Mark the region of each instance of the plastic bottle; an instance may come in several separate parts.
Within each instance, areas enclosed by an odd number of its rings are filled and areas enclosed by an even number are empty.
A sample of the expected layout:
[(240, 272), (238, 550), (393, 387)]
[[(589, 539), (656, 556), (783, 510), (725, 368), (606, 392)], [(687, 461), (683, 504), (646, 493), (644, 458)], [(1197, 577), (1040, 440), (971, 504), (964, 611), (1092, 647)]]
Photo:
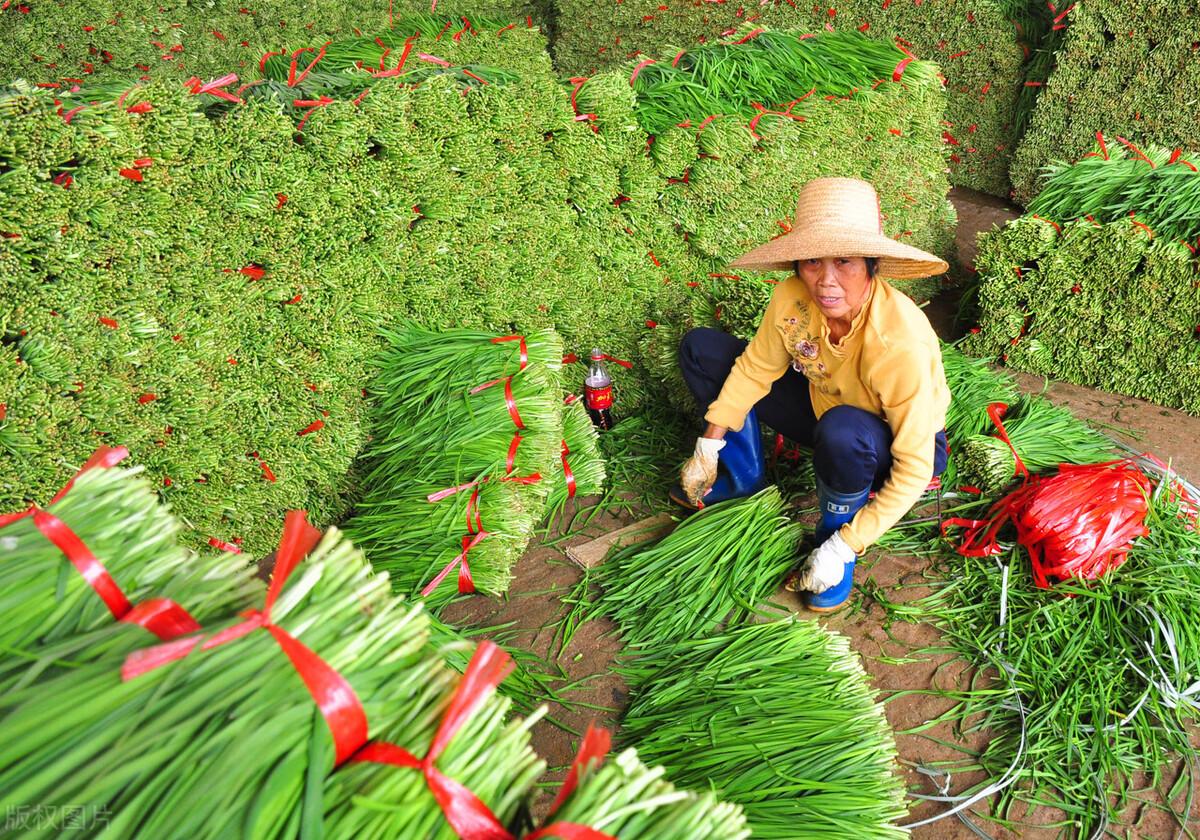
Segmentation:
[(585, 407), (594, 425), (600, 429), (605, 430), (613, 428), (614, 422), (611, 411), (613, 403), (612, 381), (605, 364), (603, 354), (599, 348), (593, 348), (584, 386)]

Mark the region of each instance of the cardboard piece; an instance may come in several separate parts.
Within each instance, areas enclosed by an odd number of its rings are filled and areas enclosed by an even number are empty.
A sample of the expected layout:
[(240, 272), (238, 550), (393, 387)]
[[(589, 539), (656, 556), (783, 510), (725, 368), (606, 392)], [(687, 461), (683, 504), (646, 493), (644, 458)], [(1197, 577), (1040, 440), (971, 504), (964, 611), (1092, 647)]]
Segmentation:
[(672, 530), (678, 522), (668, 513), (663, 513), (652, 517), (642, 520), (583, 544), (569, 547), (566, 552), (569, 559), (587, 570), (601, 564), (611, 549), (651, 540), (663, 536)]

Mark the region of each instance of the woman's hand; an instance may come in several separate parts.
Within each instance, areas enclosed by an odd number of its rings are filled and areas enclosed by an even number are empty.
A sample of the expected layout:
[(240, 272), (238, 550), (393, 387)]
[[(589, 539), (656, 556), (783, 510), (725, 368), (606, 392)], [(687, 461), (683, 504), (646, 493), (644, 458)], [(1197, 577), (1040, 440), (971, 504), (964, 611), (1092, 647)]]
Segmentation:
[(697, 439), (693, 455), (683, 466), (680, 475), (680, 485), (689, 500), (698, 505), (712, 487), (717, 478), (718, 454), (725, 444), (723, 437), (726, 430), (710, 424), (703, 436)]
[(840, 583), (845, 573), (845, 564), (854, 561), (856, 557), (855, 552), (847, 545), (837, 531), (811, 553), (807, 562), (796, 580), (796, 589), (819, 594)]

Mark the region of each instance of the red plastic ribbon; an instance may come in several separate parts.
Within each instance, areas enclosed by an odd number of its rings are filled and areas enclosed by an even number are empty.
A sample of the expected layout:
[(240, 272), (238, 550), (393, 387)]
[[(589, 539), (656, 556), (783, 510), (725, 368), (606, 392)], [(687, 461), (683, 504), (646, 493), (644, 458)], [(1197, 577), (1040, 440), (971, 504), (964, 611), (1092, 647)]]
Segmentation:
[(196, 647), (207, 650), (229, 643), (261, 628), (269, 632), (296, 669), (329, 727), (335, 746), (335, 766), (349, 760), (367, 740), (368, 726), (365, 711), (350, 683), (304, 644), (271, 621), (271, 611), (292, 571), (319, 541), (321, 533), (307, 522), (304, 511), (294, 510), (287, 514), (273, 572), (262, 610), (252, 610), (246, 613), (244, 621), (204, 639), (198, 635), (135, 651), (128, 655), (122, 667), (122, 679), (127, 681), (186, 656)]
[(998, 438), (1008, 445), (1014, 457), (1014, 475), (1024, 476), (1027, 480), (1031, 474), (1017, 452), (1011, 441), (1003, 424), (1002, 419), (1008, 408), (1007, 404), (1000, 402), (988, 404), (987, 411), (988, 415), (998, 430)]
[(515, 466), (515, 457), (519, 446), (523, 439), (518, 431), (514, 436), (510, 444), (506, 457), (506, 467), (505, 471), (506, 475), (511, 475)]
[(260, 73), (264, 73), (266, 61), (270, 58), (277, 55), (284, 55), (284, 51), (270, 51), (263, 54), (260, 58), (259, 67)]
[(456, 566), (458, 566), (458, 594), (467, 595), (475, 593), (475, 582), (470, 574), (470, 566), (467, 562), (467, 555), (472, 549), (490, 536), (484, 529), (472, 534), (468, 534), (462, 538), (462, 551), (453, 559), (429, 582), (421, 590), (421, 598), (427, 598)]
[(293, 100), (293, 106), (297, 108), (304, 108), (308, 109), (300, 121), (297, 126), (297, 130), (302, 130), (309, 117), (314, 113), (317, 108), (326, 106), (333, 103), (335, 100), (322, 94), (317, 100), (305, 100), (297, 99)]
[(568, 498), (574, 498), (577, 491), (577, 483), (574, 475), (568, 463), (567, 458), (570, 452), (565, 440), (562, 440), (561, 457), (564, 474), (568, 491)]
[(231, 73), (203, 84), (198, 78), (192, 77), (184, 83), (193, 95), (209, 94), (236, 103), (244, 101), (239, 97), (222, 89), (237, 82), (239, 77), (235, 74)]
[(617, 358), (607, 354), (602, 354), (601, 358), (607, 361), (610, 361), (627, 369), (632, 369), (633, 365), (631, 362)]
[(120, 620), (131, 611), (132, 605), (110, 574), (73, 530), (57, 517), (34, 506), (26, 515), (31, 515), (35, 526), (75, 567), (83, 578), (107, 606), (114, 618)]
[(598, 133), (599, 129), (595, 124), (596, 115), (591, 113), (584, 114), (579, 112), (577, 101), (577, 96), (583, 85), (588, 81), (588, 77), (571, 77), (569, 80), (573, 87), (570, 97), (571, 106), (576, 115), (574, 121), (588, 121), (593, 131)]
[(1144, 524), (1149, 505), (1150, 481), (1129, 459), (1082, 466), (1063, 464), (1056, 476), (1036, 476), (994, 504), (984, 520), (951, 519), (943, 523), (942, 531), (957, 525), (967, 530), (956, 552), (967, 557), (992, 556), (1004, 551), (996, 539), (1001, 528), (1011, 522), (1016, 528), (1018, 542), (1030, 553), (1032, 577), (1039, 588), (1048, 588), (1052, 578), (1093, 580), (1123, 564), (1134, 539), (1149, 532)]
[(897, 41), (896, 46), (906, 57), (896, 64), (892, 74), (892, 81), (899, 83), (907, 67), (916, 57), (913, 53), (902, 44)]
[(512, 378), (508, 377), (504, 383), (504, 398), (507, 409), (517, 429), (524, 429), (525, 426), (518, 412), (512, 389)]
[[(577, 787), (580, 775), (590, 762), (601, 763), (611, 747), (611, 736), (608, 731), (590, 724), (580, 746), (578, 752), (550, 810), (549, 814), (553, 815)], [(549, 837), (558, 837), (564, 840), (616, 840), (615, 836), (585, 825), (558, 821), (550, 824), (524, 837), (524, 840), (542, 840)]]
[(327, 48), (333, 42), (327, 41), (319, 50), (309, 65), (301, 72), (297, 75), (297, 65), (300, 54), (304, 52), (312, 52), (313, 48), (301, 48), (292, 53), (287, 84), (289, 87), (293, 87), (300, 83), (325, 56)]
[(1056, 231), (1061, 234), (1061, 228), (1059, 224), (1049, 219), (1040, 216), (1036, 214), (1032, 214), (1032, 218), (1042, 221), (1054, 227)]
[(566, 778), (549, 812), (551, 814), (556, 812), (578, 785), (579, 776), (589, 762), (601, 762), (611, 749), (611, 734), (605, 729), (596, 727), (590, 723)]
[[(428, 597), (455, 567), (459, 566), (458, 590), (461, 595), (476, 592), (470, 572), (467, 557), (470, 550), (490, 534), (483, 530), (478, 505), (480, 491), (479, 482), (474, 482), (452, 489), (452, 493), (468, 487), (474, 487), (466, 509), (466, 526), (467, 534), (462, 539), (461, 552), (446, 565), (421, 591), (422, 597)], [(527, 478), (533, 481), (540, 480), (540, 475), (535, 474)]]
[(1154, 231), (1147, 225), (1136, 220), (1134, 211), (1130, 211), (1129, 216), (1131, 223), (1135, 226), (1145, 231), (1152, 240), (1154, 237)]
[[(75, 568), (105, 605), (116, 620), (141, 626), (165, 640), (199, 629), (199, 625), (185, 609), (169, 599), (152, 599), (135, 606), (130, 602), (106, 568), (72, 529), (56, 516), (32, 504), (27, 510), (0, 516), (0, 529), (31, 516), (35, 528), (45, 536)], [(101, 447), (94, 452), (79, 470), (50, 500), (51, 505), (61, 500), (73, 487), (79, 476), (92, 469), (113, 467), (129, 455), (125, 447)]]
[(637, 77), (643, 68), (651, 64), (656, 63), (654, 59), (644, 59), (635, 66), (630, 77), (629, 82), (630, 86), (633, 87)]
[(1179, 148), (1175, 148), (1172, 153), (1171, 157), (1168, 162), (1168, 165), (1178, 163), (1186, 166), (1194, 172), (1198, 171), (1196, 166), (1187, 160), (1181, 158), (1182, 150)]
[(496, 385), (503, 383), (504, 387), (504, 399), (506, 407), (517, 429), (522, 430), (526, 428), (519, 414), (512, 388), (512, 375), (482, 384), (470, 390), (469, 394), (474, 395)]
[[(380, 59), (380, 64), (378, 70), (367, 67), (362, 68), (378, 78), (386, 78), (401, 75), (404, 66), (410, 54), (413, 42), (419, 37), (419, 33), (410, 36), (405, 39), (399, 60), (393, 69), (385, 69), (384, 61), (390, 52), (390, 48), (384, 47), (384, 52)], [(376, 41), (382, 48), (383, 42), (377, 38)]]
[(1123, 137), (1118, 135), (1116, 139), (1124, 145), (1139, 159), (1150, 165), (1153, 170), (1156, 167), (1152, 160), (1143, 153), (1135, 144)]
[[(427, 502), (435, 503), (467, 489), (476, 488), (490, 478), (483, 478), (427, 494)], [(526, 476), (504, 476), (499, 480), (518, 484), (528, 485), (540, 482), (542, 477), (540, 473), (533, 473)], [(468, 529), (471, 526), (468, 521)]]
[(526, 338), (522, 335), (509, 335), (497, 337), (492, 339), (490, 343), (497, 344), (514, 341), (519, 341), (519, 370), (524, 370), (528, 364), (528, 352)]
[(403, 747), (386, 742), (373, 742), (366, 745), (353, 756), (353, 762), (368, 762), (420, 770), (450, 826), (462, 840), (513, 840), (512, 836), (483, 802), (463, 785), (445, 776), (436, 766), (436, 762), (461, 727), (513, 668), (509, 655), (492, 642), (484, 641), (477, 648), (454, 694), (425, 757), (420, 759)]
[(734, 45), (740, 45), (749, 41), (765, 31), (763, 28), (755, 28), (740, 39), (731, 43)]
[(478, 488), (476, 488), (469, 499), (466, 512), (466, 529), (469, 535), (482, 531), (481, 517), (478, 508), (478, 504), (480, 492)]

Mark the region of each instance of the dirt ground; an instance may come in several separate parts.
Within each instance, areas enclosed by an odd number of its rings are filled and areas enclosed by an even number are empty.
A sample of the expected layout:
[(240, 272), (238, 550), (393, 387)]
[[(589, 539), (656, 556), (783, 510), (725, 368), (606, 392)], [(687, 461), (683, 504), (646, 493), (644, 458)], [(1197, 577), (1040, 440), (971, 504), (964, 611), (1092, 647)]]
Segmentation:
[[(631, 516), (606, 516), (564, 542), (534, 545), (517, 566), (510, 595), (503, 601), (474, 598), (448, 606), (442, 615), (453, 623), (480, 626), (508, 625), (503, 639), (558, 664), (566, 675), (559, 685), (585, 680), (566, 694), (576, 706), (551, 705), (550, 717), (580, 732), (592, 720), (616, 732), (627, 697), (626, 687), (610, 670), (622, 648), (612, 624), (603, 619), (583, 623), (566, 651), (557, 651), (553, 627), (566, 609), (562, 602), (582, 574), (565, 556), (565, 546), (587, 541), (631, 522)], [(882, 608), (866, 603), (860, 608), (823, 619), (826, 626), (847, 634), (882, 697), (911, 690), (953, 686), (961, 668), (936, 657), (912, 657), (906, 647), (938, 646), (939, 634), (927, 625), (897, 624), (891, 628), (892, 637), (882, 628)], [(1183, 476), (1195, 482), (1200, 478), (1200, 419), (1143, 401), (1050, 381), (1047, 397), (1072, 409), (1084, 419), (1133, 433), (1124, 438), (1129, 444), (1170, 460)], [(959, 213), (959, 251), (964, 265), (974, 260), (974, 235), (1016, 215), (1016, 210), (998, 199), (955, 188), (951, 195)], [(860, 580), (871, 578), (884, 587), (919, 580), (928, 562), (915, 556), (875, 556), (863, 561)], [(1180, 826), (1159, 808), (1136, 804), (1126, 811), (1114, 837), (1172, 838)], [(906, 694), (886, 704), (887, 717), (898, 732), (936, 718), (950, 706), (943, 698)], [(551, 766), (548, 780), (558, 780), (573, 756), (578, 738), (545, 720), (534, 731), (535, 747)], [(897, 741), (901, 761), (922, 764), (961, 756), (921, 735), (899, 735)], [(1043, 808), (1024, 818), (1030, 825), (1011, 831), (984, 822), (985, 836), (1037, 839), (1059, 837), (1060, 830), (1042, 827), (1062, 816)], [(953, 840), (978, 836), (953, 817), (913, 830), (912, 836), (921, 840)], [(927, 310), (938, 331), (950, 337), (955, 300), (936, 300)], [(932, 781), (907, 769), (909, 789), (935, 794)], [(936, 814), (946, 806), (921, 802), (913, 807), (911, 820)], [(795, 595), (781, 591), (774, 600), (807, 618)], [(1038, 377), (1021, 375), (1021, 387), (1039, 392), (1048, 384)], [(955, 775), (950, 791), (961, 792), (974, 779)], [(956, 741), (947, 724), (925, 734)], [(544, 809), (551, 793), (544, 793), (536, 810)], [(914, 586), (904, 597), (919, 597), (921, 589)], [(1200, 831), (1200, 819), (1189, 823), (1190, 831)]]

